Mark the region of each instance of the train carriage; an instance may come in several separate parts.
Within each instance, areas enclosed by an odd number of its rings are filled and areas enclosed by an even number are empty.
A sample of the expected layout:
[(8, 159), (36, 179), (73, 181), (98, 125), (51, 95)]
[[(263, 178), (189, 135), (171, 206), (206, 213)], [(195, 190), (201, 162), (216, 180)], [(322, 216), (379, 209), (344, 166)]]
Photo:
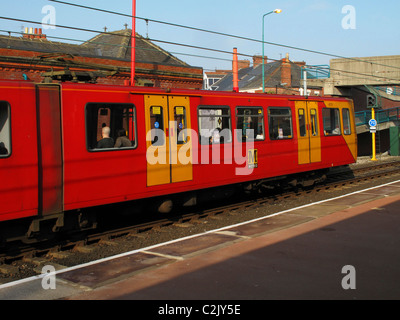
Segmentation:
[[(224, 186), (242, 186), (247, 189), (283, 177), (287, 183), (311, 184), (330, 168), (355, 162), (357, 157), (357, 142), (352, 101), (342, 98), (312, 97), (181, 90), (162, 90), (156, 88), (65, 83), (59, 84), (34, 84), (30, 82), (0, 81), (0, 142), (4, 148), (0, 155), (0, 222), (30, 217), (28, 237), (40, 232), (43, 221), (54, 221), (53, 231), (63, 229), (68, 213), (76, 212), (79, 219), (85, 208), (130, 201), (149, 198), (162, 199), (170, 204), (175, 195), (190, 194), (191, 203), (196, 203), (195, 191)], [(129, 140), (129, 145), (124, 147), (99, 148), (97, 143), (102, 138), (102, 127), (111, 128), (111, 138), (115, 141), (121, 131)]]

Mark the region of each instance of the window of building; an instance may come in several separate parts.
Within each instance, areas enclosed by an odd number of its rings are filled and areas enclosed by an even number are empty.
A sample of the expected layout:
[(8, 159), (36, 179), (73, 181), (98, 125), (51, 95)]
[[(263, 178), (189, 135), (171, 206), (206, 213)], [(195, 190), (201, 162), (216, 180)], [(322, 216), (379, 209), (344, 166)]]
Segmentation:
[(8, 103), (3, 101), (0, 101), (0, 158), (8, 157), (11, 153), (11, 130), (10, 111), (10, 107)]
[(339, 135), (341, 134), (340, 121), (340, 113), (339, 109), (335, 108), (323, 108), (322, 110), (323, 122), (324, 131), (325, 135), (329, 136), (332, 135)]
[(198, 110), (199, 122), (200, 142), (201, 144), (222, 143), (227, 143), (231, 142), (230, 108), (229, 107), (205, 106), (201, 106)]
[(238, 141), (251, 141), (264, 140), (264, 130), (263, 109), (260, 107), (236, 107), (236, 119), (237, 137)]
[(292, 130), (292, 125), (291, 108), (286, 108), (268, 107), (269, 127), (269, 135), (271, 140), (282, 139), (289, 139), (293, 137)]
[(131, 148), (136, 148), (137, 144), (136, 133), (136, 113), (134, 105), (130, 104), (104, 103), (90, 103), (86, 105), (86, 130), (88, 151), (117, 150)]
[(350, 113), (349, 109), (345, 108), (342, 109), (343, 125), (343, 131), (345, 135), (350, 135), (351, 133)]

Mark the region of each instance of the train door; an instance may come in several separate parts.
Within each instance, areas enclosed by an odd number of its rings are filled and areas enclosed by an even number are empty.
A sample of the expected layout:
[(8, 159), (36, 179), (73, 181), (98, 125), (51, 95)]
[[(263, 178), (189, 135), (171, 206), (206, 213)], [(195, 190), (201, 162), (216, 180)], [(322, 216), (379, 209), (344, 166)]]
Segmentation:
[[(36, 102), (35, 88), (33, 84), (29, 82), (5, 81), (0, 81), (0, 221), (8, 220), (37, 215), (38, 213), (38, 165), (36, 111), (35, 100)], [(0, 236), (6, 238), (7, 227), (0, 231), (5, 233)]]
[(296, 113), (297, 130), (298, 142), (298, 164), (307, 164), (321, 161), (321, 139), (319, 130), (318, 111), (318, 101), (295, 101)]
[(191, 126), (189, 104), (189, 97), (179, 96), (171, 96), (145, 95), (146, 130), (147, 150), (146, 156), (147, 158), (147, 186), (152, 186), (185, 181), (189, 181), (193, 179), (193, 174), (191, 156), (192, 143), (189, 135)]
[(61, 125), (61, 114), (60, 103), (59, 86), (49, 85), (39, 85), (37, 88), (37, 104), (38, 126), (38, 144), (39, 166), (39, 212), (43, 215), (47, 215), (61, 212), (63, 209), (63, 190), (62, 185), (63, 179)]

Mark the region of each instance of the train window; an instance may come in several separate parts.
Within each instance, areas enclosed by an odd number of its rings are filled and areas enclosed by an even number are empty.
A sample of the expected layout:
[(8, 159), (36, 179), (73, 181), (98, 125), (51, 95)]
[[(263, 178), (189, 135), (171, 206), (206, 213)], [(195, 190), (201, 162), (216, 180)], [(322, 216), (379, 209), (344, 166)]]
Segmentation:
[(184, 106), (175, 106), (174, 109), (174, 120), (176, 123), (177, 132), (176, 139), (176, 143), (179, 144), (183, 144), (187, 142), (188, 140), (187, 136), (183, 133), (186, 131), (181, 131), (187, 128), (186, 109)]
[(323, 108), (322, 110), (324, 133), (326, 136), (335, 135), (339, 135), (341, 134), (340, 123), (340, 114), (339, 109), (335, 108)]
[(86, 127), (87, 145), (89, 151), (103, 151), (136, 148), (137, 144), (136, 134), (136, 111), (134, 105), (130, 104), (104, 103), (88, 103), (86, 106)]
[(299, 108), (301, 109), (298, 109), (298, 115), (299, 123), (300, 135), (301, 137), (305, 137), (307, 135), (306, 130), (306, 114), (304, 109), (303, 108)]
[(270, 107), (268, 108), (269, 126), (269, 135), (271, 140), (284, 139), (289, 139), (293, 137), (292, 132), (292, 125), (291, 108), (282, 108)]
[(198, 110), (199, 122), (200, 142), (201, 144), (222, 143), (229, 143), (232, 141), (231, 136), (230, 115), (230, 111), (229, 107), (217, 107), (201, 106)]
[(318, 125), (317, 114), (316, 109), (312, 109), (310, 110), (311, 124), (311, 132), (312, 136), (317, 136), (318, 134)]
[(350, 113), (349, 109), (345, 108), (342, 109), (343, 127), (343, 131), (345, 135), (350, 135), (351, 133), (350, 117)]
[(11, 133), (10, 122), (11, 124), (10, 117), (10, 107), (8, 103), (3, 101), (0, 101), (0, 158), (8, 157), (11, 153)]
[(255, 141), (264, 140), (263, 109), (260, 107), (236, 107), (236, 117), (237, 137), (238, 141)]
[(150, 109), (150, 121), (151, 137), (151, 141), (152, 145), (159, 146), (165, 145), (164, 144), (164, 138), (165, 134), (164, 133), (164, 114), (163, 110), (164, 111), (162, 106), (151, 106)]

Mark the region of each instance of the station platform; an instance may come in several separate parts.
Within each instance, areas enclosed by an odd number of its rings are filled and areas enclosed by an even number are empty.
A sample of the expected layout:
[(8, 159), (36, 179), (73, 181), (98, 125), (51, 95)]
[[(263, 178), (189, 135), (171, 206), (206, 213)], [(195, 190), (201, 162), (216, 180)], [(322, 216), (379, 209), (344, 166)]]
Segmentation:
[(400, 299), (400, 180), (391, 183), (332, 199), (310, 204), (244, 223), (131, 252), (78, 267), (62, 270), (56, 273), (56, 289), (43, 289), (44, 277), (36, 277), (7, 286), (0, 286), (0, 299), (12, 299), (129, 300), (281, 300), (306, 300)]

